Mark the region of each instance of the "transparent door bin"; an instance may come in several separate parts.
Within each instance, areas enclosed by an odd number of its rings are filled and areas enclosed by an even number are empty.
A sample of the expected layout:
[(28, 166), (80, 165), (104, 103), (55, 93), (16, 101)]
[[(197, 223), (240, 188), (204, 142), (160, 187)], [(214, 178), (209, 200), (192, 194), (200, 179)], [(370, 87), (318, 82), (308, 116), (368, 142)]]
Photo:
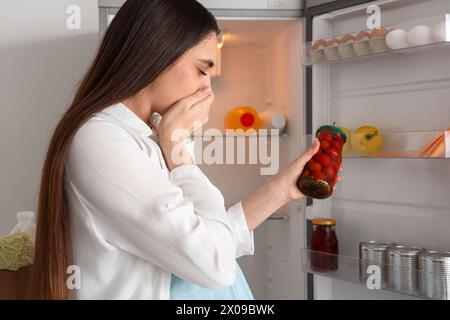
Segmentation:
[(331, 254), (307, 249), (302, 249), (302, 265), (303, 271), (314, 274), (339, 280), (362, 285), (373, 290), (385, 290), (426, 299), (441, 300), (450, 300), (450, 276), (435, 270), (428, 270), (424, 271), (416, 269), (405, 268), (388, 264), (382, 265), (366, 260), (362, 260), (357, 258)]
[(356, 129), (350, 133), (343, 150), (343, 158), (390, 158), (399, 159), (403, 158), (418, 159), (443, 159), (450, 158), (450, 130), (434, 131), (387, 131), (381, 129), (377, 130), (366, 130), (362, 133), (356, 133)]
[(304, 43), (303, 60), (303, 64), (306, 66), (315, 64), (355, 60), (375, 56), (382, 56), (398, 54), (414, 54), (420, 52), (442, 48), (450, 48), (450, 14), (443, 14), (441, 16), (406, 22), (401, 24), (384, 26), (377, 29), (357, 31), (342, 35), (337, 35)]

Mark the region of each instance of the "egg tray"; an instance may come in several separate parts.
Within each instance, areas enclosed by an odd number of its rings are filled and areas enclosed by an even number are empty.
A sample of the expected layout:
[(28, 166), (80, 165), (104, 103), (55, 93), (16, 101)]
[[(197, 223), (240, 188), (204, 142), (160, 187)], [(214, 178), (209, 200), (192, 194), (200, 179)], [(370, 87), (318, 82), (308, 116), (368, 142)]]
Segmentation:
[(446, 14), (438, 19), (434, 19), (429, 25), (421, 24), (415, 24), (407, 31), (399, 27), (391, 26), (376, 28), (370, 31), (362, 31), (324, 39), (319, 39), (305, 44), (304, 61), (304, 65), (310, 65), (318, 63), (343, 60), (392, 52), (409, 51), (413, 49), (445, 44), (450, 42), (450, 14)]

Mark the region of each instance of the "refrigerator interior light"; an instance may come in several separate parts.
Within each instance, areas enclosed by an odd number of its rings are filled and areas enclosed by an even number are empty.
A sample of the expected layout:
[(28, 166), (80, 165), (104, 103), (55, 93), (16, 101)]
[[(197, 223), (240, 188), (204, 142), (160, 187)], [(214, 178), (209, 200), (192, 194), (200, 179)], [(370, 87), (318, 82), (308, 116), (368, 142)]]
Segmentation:
[(216, 52), (216, 61), (214, 66), (211, 72), (211, 77), (217, 77), (221, 75), (221, 70), (222, 50), (221, 48), (217, 47)]
[(218, 40), (217, 47), (218, 49), (222, 49), (223, 46), (225, 41), (226, 35), (226, 30), (222, 30), (218, 36), (217, 39)]
[(211, 75), (213, 77), (217, 77), (221, 75), (221, 67), (222, 53), (222, 49), (225, 41), (226, 35), (226, 30), (222, 30), (218, 36), (217, 37), (217, 43), (216, 58), (216, 62)]

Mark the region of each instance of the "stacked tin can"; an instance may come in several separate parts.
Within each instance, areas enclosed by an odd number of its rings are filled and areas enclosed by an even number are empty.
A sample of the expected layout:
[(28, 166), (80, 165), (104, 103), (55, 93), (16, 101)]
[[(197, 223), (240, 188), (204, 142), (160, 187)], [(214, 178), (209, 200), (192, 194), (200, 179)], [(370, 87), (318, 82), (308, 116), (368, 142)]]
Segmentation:
[(419, 273), (420, 293), (425, 297), (432, 299), (450, 300), (450, 252), (427, 251), (423, 251), (419, 254), (418, 261), (420, 271)]
[(367, 273), (368, 267), (374, 265), (379, 267), (381, 272), (381, 282), (384, 286), (387, 285), (387, 267), (386, 269), (387, 261), (387, 257), (386, 253), (388, 248), (395, 244), (387, 242), (370, 241), (360, 242), (360, 280), (365, 283), (370, 275)]
[(393, 289), (407, 293), (416, 294), (418, 290), (418, 282), (419, 278), (418, 271), (418, 254), (425, 249), (422, 248), (402, 246), (400, 245), (395, 245), (388, 248), (387, 252), (388, 270), (388, 286)]

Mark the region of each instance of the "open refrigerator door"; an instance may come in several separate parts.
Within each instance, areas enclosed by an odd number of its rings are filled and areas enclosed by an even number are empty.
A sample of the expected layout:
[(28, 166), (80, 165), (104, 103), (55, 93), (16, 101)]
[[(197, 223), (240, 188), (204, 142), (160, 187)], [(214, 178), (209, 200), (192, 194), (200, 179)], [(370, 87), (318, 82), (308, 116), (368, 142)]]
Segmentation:
[[(312, 236), (312, 220), (316, 218), (333, 218), (336, 222), (336, 231), (339, 241), (338, 270), (315, 272), (311, 264), (311, 252), (306, 249), (303, 253), (303, 266), (308, 275), (309, 299), (399, 299), (416, 298), (449, 299), (448, 283), (450, 239), (447, 232), (450, 227), (450, 201), (448, 195), (450, 180), (448, 144), (450, 121), (450, 54), (450, 2), (441, 0), (411, 1), (389, 1), (359, 1), (336, 1), (307, 10), (307, 41), (304, 47), (304, 60), (307, 73), (307, 135), (311, 139), (318, 127), (333, 123), (349, 132), (348, 150), (344, 158), (344, 180), (330, 200), (310, 200), (307, 209), (308, 232), (306, 241)], [(441, 252), (442, 258), (435, 261), (436, 265), (420, 268), (418, 254), (414, 255), (415, 267), (400, 270), (400, 281), (406, 277), (417, 277), (415, 293), (406, 292), (396, 283), (388, 283), (389, 271), (382, 277), (381, 286), (375, 290), (359, 278), (362, 258), (361, 244), (369, 241), (381, 241), (406, 247), (417, 247)], [(396, 266), (384, 260), (378, 264), (390, 270)], [(400, 265), (412, 256), (407, 255), (401, 259)], [(373, 21), (379, 22), (376, 27), (368, 28)], [(421, 279), (426, 284), (420, 288)], [(387, 250), (382, 257), (388, 258)]]

